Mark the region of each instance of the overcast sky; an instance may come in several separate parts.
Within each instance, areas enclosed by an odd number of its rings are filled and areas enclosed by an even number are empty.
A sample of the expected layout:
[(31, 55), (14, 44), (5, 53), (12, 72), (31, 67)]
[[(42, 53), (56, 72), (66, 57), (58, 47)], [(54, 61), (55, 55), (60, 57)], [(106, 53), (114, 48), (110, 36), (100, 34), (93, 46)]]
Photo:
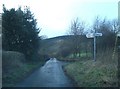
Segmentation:
[(5, 5), (7, 9), (14, 8), (18, 8), (20, 6), (29, 6), (31, 11), (34, 13), (35, 17), (36, 18), (38, 23), (38, 27), (42, 28), (40, 35), (47, 35), (49, 38), (52, 37), (63, 35), (64, 35), (69, 28), (72, 20), (78, 17), (79, 19), (85, 22), (89, 25), (92, 24), (92, 23), (96, 16), (100, 16), (102, 18), (106, 17), (108, 19), (113, 19), (118, 17), (118, 0), (2, 0), (2, 4), (6, 4)]

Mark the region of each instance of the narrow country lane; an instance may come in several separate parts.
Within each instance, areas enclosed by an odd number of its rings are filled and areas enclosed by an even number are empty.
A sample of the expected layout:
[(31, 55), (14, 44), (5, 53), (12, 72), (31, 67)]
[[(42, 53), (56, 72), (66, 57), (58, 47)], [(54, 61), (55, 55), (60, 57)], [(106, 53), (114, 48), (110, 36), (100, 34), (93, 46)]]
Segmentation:
[(15, 87), (73, 87), (73, 85), (71, 81), (64, 73), (62, 69), (62, 63), (55, 58), (52, 58), (46, 62), (44, 66), (40, 68), (33, 73), (26, 79), (21, 83), (20, 83)]

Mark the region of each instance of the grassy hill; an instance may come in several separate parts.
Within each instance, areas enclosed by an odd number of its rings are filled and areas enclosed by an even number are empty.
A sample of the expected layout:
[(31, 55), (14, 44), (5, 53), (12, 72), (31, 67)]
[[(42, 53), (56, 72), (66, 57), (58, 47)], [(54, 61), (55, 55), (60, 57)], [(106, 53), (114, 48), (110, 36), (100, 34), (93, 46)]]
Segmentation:
[[(67, 35), (63, 36), (60, 36), (52, 38), (42, 40), (41, 43), (41, 47), (39, 52), (42, 56), (43, 55), (51, 57), (58, 57), (59, 53), (62, 49), (62, 48), (66, 46), (62, 44), (65, 42), (70, 41), (71, 41), (71, 39), (75, 36), (71, 35)], [(82, 44), (82, 42), (84, 47), (85, 45), (85, 43), (91, 41), (91, 39), (87, 39), (85, 35), (84, 35), (80, 37), (82, 40), (83, 41), (79, 44)], [(82, 48), (84, 48), (83, 46)], [(69, 44), (68, 45), (69, 47)]]
[(56, 37), (42, 40), (41, 43), (40, 53), (43, 54), (51, 56), (55, 56), (58, 52), (59, 51), (62, 44), (62, 42), (63, 42), (71, 38), (70, 36), (58, 36), (60, 37)]

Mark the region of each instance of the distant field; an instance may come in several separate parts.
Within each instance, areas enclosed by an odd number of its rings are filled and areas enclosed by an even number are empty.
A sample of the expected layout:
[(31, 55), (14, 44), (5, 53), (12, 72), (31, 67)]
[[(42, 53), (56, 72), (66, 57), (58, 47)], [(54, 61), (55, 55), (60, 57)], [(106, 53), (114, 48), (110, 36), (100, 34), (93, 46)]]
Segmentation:
[[(89, 52), (89, 53), (82, 52), (81, 54), (80, 52), (80, 57), (87, 57), (85, 56), (89, 57), (92, 57), (93, 55), (94, 54)], [(74, 56), (72, 53), (71, 56), (70, 54), (68, 58), (73, 58)], [(78, 59), (79, 58), (79, 54), (77, 54)]]

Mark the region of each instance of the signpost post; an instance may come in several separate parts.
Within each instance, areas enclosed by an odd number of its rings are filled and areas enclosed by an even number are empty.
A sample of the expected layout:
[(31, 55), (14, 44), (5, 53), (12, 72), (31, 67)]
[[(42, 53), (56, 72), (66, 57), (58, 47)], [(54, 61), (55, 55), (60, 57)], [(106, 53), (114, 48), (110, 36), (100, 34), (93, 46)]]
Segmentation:
[(96, 35), (94, 33), (94, 61), (96, 61)]
[(96, 61), (96, 36), (102, 36), (102, 33), (90, 33), (86, 34), (86, 37), (89, 38), (94, 38), (94, 61)]
[[(118, 43), (118, 59), (120, 59), (120, 54), (119, 56), (120, 52), (120, 43)], [(117, 34), (118, 42), (120, 42), (120, 30)]]

